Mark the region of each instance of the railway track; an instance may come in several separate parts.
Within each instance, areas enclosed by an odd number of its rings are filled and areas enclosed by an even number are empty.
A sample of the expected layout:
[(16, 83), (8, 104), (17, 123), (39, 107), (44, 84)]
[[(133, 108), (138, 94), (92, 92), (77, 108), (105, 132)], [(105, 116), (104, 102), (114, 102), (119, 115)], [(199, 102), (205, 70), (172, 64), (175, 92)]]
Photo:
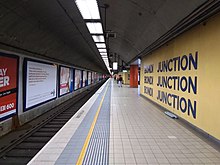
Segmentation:
[[(104, 82), (102, 83), (97, 85), (91, 89), (87, 90), (80, 94), (67, 101), (54, 109), (51, 111), (48, 111), (52, 114), (49, 115), (39, 123), (34, 126), (33, 128), (29, 129), (17, 139), (13, 140), (8, 146), (6, 146), (0, 150), (0, 165), (20, 165), (27, 164), (37, 153), (62, 127), (80, 108), (98, 89)], [(54, 110), (54, 113), (51, 113), (52, 111)]]

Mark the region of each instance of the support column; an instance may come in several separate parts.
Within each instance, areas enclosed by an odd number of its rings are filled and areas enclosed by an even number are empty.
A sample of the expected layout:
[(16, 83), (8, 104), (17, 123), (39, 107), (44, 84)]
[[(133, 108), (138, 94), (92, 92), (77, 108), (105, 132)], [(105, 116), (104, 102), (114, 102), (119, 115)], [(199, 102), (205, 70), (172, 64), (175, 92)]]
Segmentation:
[(135, 88), (139, 87), (138, 86), (138, 65), (130, 65), (130, 87)]

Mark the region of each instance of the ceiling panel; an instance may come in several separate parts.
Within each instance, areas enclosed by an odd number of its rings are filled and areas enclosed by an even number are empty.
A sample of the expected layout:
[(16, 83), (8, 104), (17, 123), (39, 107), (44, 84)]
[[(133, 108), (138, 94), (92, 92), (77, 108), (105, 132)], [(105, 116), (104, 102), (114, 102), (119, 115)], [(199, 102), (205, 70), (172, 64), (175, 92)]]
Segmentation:
[[(102, 72), (107, 72), (105, 65), (87, 28), (84, 21), (77, 8), (74, 0), (2, 0), (0, 3), (0, 42), (6, 44), (33, 52), (33, 56), (38, 55), (60, 61), (68, 64), (75, 65)], [(116, 38), (109, 38), (109, 50), (110, 54), (117, 55), (126, 63), (130, 62), (133, 59), (141, 52), (162, 36), (199, 6), (207, 1), (204, 0), (194, 0), (186, 1), (172, 0), (98, 0), (99, 7), (101, 14), (103, 23), (106, 22), (106, 31), (116, 32)], [(106, 20), (105, 19), (105, 9), (106, 3), (109, 6), (106, 10)]]

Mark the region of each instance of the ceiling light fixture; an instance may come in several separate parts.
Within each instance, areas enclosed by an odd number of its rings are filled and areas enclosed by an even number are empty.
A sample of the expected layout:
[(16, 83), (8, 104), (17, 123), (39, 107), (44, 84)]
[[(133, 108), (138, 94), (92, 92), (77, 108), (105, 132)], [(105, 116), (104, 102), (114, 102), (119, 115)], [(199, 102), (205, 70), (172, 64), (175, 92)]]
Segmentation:
[(106, 47), (104, 35), (103, 37), (103, 31), (100, 14), (99, 11), (97, 0), (75, 0), (75, 2), (84, 20), (86, 21), (86, 25), (95, 43), (106, 66), (110, 74), (109, 64)]
[(100, 22), (88, 22), (86, 23), (88, 30), (89, 28), (89, 32), (92, 34), (103, 34), (103, 31), (102, 26)]
[(78, 8), (84, 20), (85, 19), (100, 19), (99, 9), (98, 8), (97, 1), (95, 0), (77, 0), (75, 1)]
[(106, 47), (105, 43), (96, 43), (97, 48), (106, 48)]
[(100, 53), (101, 56), (107, 56), (107, 53)]
[(104, 37), (103, 35), (92, 35), (92, 37), (95, 43), (96, 42), (105, 42)]
[(98, 49), (100, 53), (106, 53), (107, 52), (106, 49)]

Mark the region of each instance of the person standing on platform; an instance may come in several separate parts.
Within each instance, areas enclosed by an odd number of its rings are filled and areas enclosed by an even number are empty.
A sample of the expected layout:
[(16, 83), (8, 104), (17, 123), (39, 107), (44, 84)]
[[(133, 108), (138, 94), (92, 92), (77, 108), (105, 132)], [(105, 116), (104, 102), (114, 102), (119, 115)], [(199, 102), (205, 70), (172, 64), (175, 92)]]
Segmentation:
[(119, 75), (118, 82), (119, 87), (122, 87), (122, 82), (123, 80), (121, 75)]

